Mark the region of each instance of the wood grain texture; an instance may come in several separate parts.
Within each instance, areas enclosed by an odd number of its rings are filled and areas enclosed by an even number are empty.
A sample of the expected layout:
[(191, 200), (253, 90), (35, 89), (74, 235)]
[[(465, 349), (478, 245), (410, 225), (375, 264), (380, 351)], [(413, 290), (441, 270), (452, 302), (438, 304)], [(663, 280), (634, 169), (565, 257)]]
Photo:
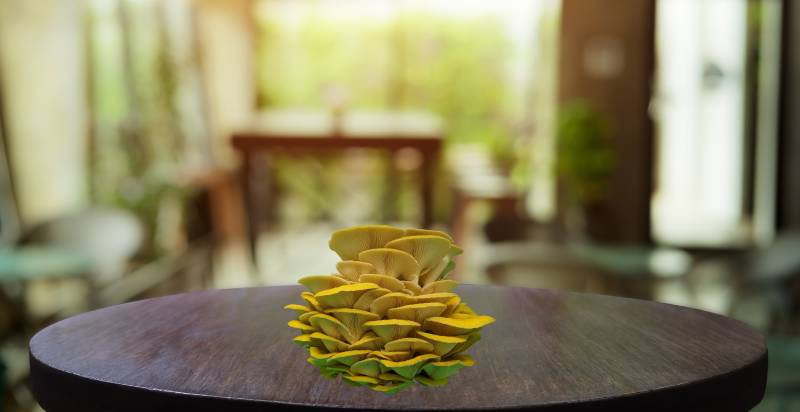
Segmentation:
[(484, 330), (483, 339), (470, 350), (478, 364), (461, 370), (445, 387), (429, 389), (418, 385), (393, 397), (321, 377), (315, 368), (306, 362), (307, 354), (290, 340), (297, 333), (285, 326), (294, 315), (281, 306), (299, 301), (300, 286), (222, 290), (191, 293), (130, 303), (87, 313), (56, 323), (37, 334), (31, 341), (32, 388), (36, 397), (47, 411), (257, 411), (272, 407), (379, 410), (459, 410), (532, 409), (544, 411), (627, 410), (668, 411), (747, 411), (763, 397), (766, 375), (766, 351), (763, 339), (756, 331), (738, 321), (705, 312), (639, 300), (521, 288), (461, 285), (457, 291), (478, 312), (493, 315), (498, 321)]

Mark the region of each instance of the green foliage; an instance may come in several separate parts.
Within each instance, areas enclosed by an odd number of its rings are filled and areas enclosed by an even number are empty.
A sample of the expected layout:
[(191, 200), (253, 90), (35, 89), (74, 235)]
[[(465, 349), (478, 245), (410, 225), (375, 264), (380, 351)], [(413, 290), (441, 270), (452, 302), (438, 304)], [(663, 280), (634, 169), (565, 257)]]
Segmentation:
[(505, 71), (511, 48), (510, 42), (497, 18), (489, 15), (458, 19), (430, 13), (404, 13), (385, 22), (330, 19), (312, 11), (305, 14), (299, 24), (295, 25), (266, 13), (259, 23), (259, 102), (265, 107), (327, 107), (326, 94), (332, 86), (345, 90), (348, 96), (348, 107), (366, 109), (426, 109), (441, 115), (448, 126), (448, 135), (453, 142), (478, 142), (487, 144), (498, 139), (510, 139), (511, 112)]
[(568, 193), (572, 201), (576, 201), (583, 205), (593, 202), (602, 196), (606, 187), (615, 163), (614, 153), (609, 144), (608, 126), (605, 117), (585, 102), (573, 102), (562, 107), (560, 111), (557, 132), (557, 159), (556, 164), (557, 172), (565, 181)]

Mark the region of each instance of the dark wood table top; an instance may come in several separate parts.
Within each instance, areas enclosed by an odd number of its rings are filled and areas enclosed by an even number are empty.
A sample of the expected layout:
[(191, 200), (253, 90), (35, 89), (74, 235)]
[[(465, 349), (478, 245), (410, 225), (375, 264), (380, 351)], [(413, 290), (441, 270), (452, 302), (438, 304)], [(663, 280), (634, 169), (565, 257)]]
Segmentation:
[(426, 388), (418, 385), (392, 396), (322, 378), (316, 368), (306, 363), (307, 354), (290, 340), (297, 332), (285, 326), (294, 314), (281, 308), (287, 303), (299, 302), (300, 286), (271, 287), (197, 292), (129, 303), (83, 314), (54, 324), (38, 333), (31, 341), (32, 390), (47, 411), (253, 411), (275, 406), (302, 408), (385, 410), (461, 410), (534, 409), (538, 411), (612, 410), (617, 411), (747, 411), (761, 400), (765, 388), (767, 356), (763, 338), (753, 329), (735, 320), (701, 311), (640, 300), (522, 288), (461, 285), (457, 290), (476, 311), (494, 316), (498, 321), (484, 330), (482, 339), (470, 351), (477, 365), (463, 369), (442, 388)]

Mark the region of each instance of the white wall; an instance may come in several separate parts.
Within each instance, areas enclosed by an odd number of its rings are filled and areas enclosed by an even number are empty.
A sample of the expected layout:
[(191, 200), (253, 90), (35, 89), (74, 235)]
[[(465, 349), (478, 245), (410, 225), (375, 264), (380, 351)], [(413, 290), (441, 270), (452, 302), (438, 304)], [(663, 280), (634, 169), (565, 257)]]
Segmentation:
[(9, 154), (21, 218), (28, 225), (85, 206), (88, 202), (86, 148), (87, 116), (81, 2), (57, 0), (0, 0), (0, 86), (4, 108)]

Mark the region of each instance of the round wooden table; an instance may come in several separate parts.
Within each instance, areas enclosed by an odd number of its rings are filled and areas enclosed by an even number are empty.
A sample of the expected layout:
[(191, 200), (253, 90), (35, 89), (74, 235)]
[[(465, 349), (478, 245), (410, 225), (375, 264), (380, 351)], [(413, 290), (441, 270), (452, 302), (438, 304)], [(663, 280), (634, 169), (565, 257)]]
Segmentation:
[(307, 354), (290, 340), (297, 332), (285, 326), (294, 315), (281, 306), (299, 301), (300, 286), (220, 290), (183, 294), (119, 305), (66, 319), (39, 332), (30, 342), (32, 390), (46, 411), (257, 411), (274, 407), (302, 409), (425, 410), (649, 411), (747, 411), (763, 397), (768, 358), (763, 338), (753, 329), (735, 320), (701, 311), (640, 300), (522, 288), (461, 285), (457, 290), (476, 311), (494, 316), (498, 321), (484, 330), (482, 339), (469, 351), (478, 363), (462, 370), (444, 387), (428, 388), (418, 385), (392, 396), (321, 377), (316, 369), (306, 362)]

